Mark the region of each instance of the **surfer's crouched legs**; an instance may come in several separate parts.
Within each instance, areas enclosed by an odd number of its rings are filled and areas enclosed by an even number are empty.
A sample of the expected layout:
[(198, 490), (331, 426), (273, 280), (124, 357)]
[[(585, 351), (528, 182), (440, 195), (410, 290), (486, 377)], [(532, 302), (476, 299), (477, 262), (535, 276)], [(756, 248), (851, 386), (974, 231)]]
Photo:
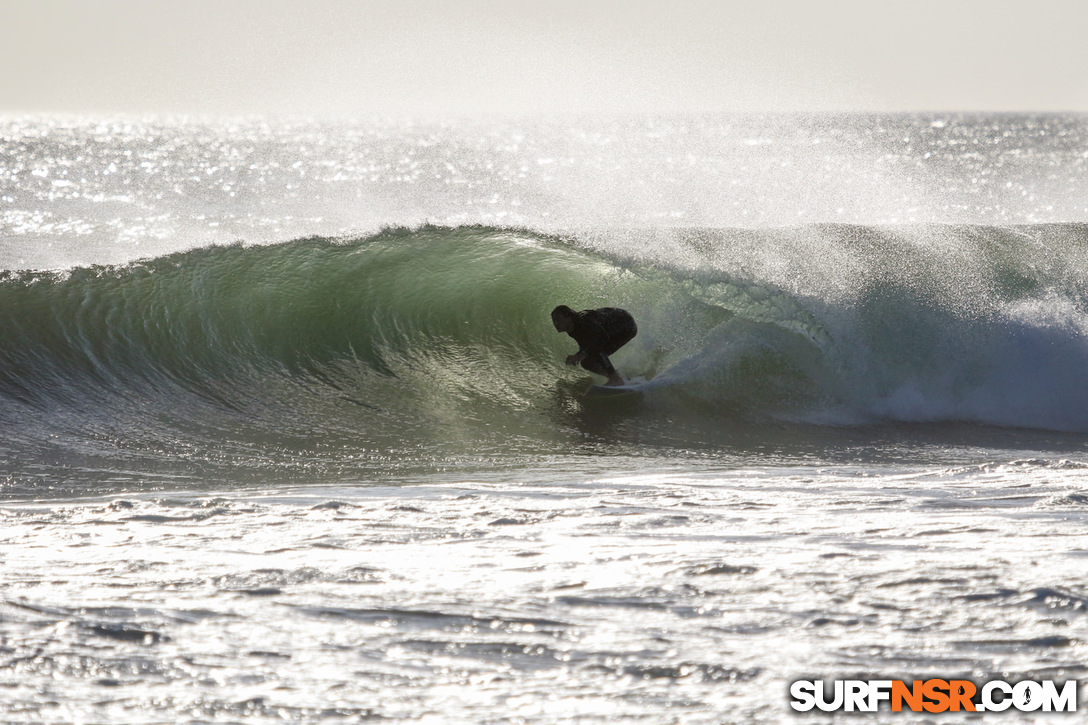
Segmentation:
[(636, 336), (637, 332), (637, 326), (633, 318), (625, 312), (621, 311), (623, 315), (617, 328), (612, 333), (609, 343), (602, 352), (587, 356), (582, 362), (582, 367), (590, 371), (609, 378), (604, 385), (613, 386), (625, 385), (625, 381), (617, 372), (608, 357)]
[(583, 360), (581, 364), (583, 368), (591, 372), (604, 376), (608, 379), (605, 385), (612, 386), (624, 385), (625, 381), (619, 374), (611, 363), (608, 357), (603, 354), (598, 354), (594, 355), (589, 355)]

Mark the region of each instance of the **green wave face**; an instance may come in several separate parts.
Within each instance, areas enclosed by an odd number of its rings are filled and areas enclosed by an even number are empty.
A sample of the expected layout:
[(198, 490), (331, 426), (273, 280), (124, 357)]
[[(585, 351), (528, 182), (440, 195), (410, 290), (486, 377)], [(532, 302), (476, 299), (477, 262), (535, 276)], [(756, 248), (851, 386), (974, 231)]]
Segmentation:
[[(363, 239), (306, 239), (273, 246), (208, 247), (119, 267), (82, 268), (60, 273), (9, 273), (0, 280), (0, 422), (5, 434), (2, 453), (16, 459), (49, 450), (81, 467), (96, 456), (198, 461), (213, 468), (266, 470), (283, 463), (350, 470), (361, 462), (384, 470), (419, 461), (535, 455), (619, 441), (637, 446), (688, 447), (734, 435), (754, 422), (782, 419), (842, 423), (957, 420), (1067, 430), (1088, 430), (1088, 403), (1078, 383), (1088, 363), (1084, 278), (1077, 265), (1087, 238), (1083, 227), (923, 229), (958, 245), (952, 258), (931, 242), (912, 245), (900, 232), (847, 227), (768, 231), (692, 231), (664, 246), (640, 246), (636, 231), (623, 237), (622, 254), (601, 245), (513, 229), (465, 228), (392, 229)], [(551, 327), (549, 312), (556, 305), (625, 307), (639, 322), (640, 334), (613, 357), (623, 375), (644, 381), (644, 395), (620, 404), (583, 397), (594, 376), (562, 365), (575, 343)]]
[(80, 451), (170, 451), (213, 448), (218, 462), (275, 452), (340, 448), (368, 458), (388, 458), (391, 466), (422, 451), (466, 451), (483, 457), (570, 445), (601, 427), (586, 415), (614, 423), (610, 412), (588, 409), (582, 393), (594, 381), (589, 373), (562, 365), (576, 344), (552, 328), (549, 312), (556, 305), (626, 307), (638, 318), (643, 333), (613, 358), (628, 377), (653, 378), (697, 352), (732, 312), (692, 294), (692, 284), (656, 267), (634, 268), (566, 241), (516, 230), (428, 228), (390, 231), (361, 240), (308, 239), (274, 246), (204, 248), (121, 267), (9, 275), (0, 285), (0, 334), (7, 343), (0, 352), (0, 394), (7, 402), (2, 420), (14, 430), (12, 447), (36, 444), (45, 429), (62, 428)]

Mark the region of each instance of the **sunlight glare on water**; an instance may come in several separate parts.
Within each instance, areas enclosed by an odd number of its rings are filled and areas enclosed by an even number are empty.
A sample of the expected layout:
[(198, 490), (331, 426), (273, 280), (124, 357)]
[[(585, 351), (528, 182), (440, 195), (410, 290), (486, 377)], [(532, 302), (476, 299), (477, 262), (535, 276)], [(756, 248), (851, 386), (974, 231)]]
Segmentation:
[[(304, 488), (240, 493), (231, 497), (135, 496), (112, 500), (4, 506), (6, 559), (3, 614), (14, 722), (75, 718), (69, 704), (97, 702), (85, 715), (113, 712), (129, 722), (152, 722), (171, 712), (176, 716), (353, 720), (360, 716), (451, 722), (570, 719), (602, 723), (620, 717), (675, 717), (684, 722), (779, 722), (783, 708), (767, 706), (770, 691), (785, 693), (790, 680), (813, 671), (876, 677), (965, 668), (974, 677), (1085, 676), (1080, 639), (1088, 603), (1063, 583), (1080, 576), (1088, 533), (1080, 468), (1029, 461), (1008, 466), (903, 472), (756, 470), (719, 474), (644, 473), (548, 484), (466, 482), (385, 487)], [(15, 636), (27, 626), (40, 634)]]

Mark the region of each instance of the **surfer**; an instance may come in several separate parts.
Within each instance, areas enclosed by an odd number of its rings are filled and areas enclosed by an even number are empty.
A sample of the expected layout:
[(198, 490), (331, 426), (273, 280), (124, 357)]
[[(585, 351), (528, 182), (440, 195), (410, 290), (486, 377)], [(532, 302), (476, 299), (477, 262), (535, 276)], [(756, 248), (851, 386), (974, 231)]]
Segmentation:
[(578, 312), (565, 305), (559, 305), (551, 313), (552, 322), (558, 332), (567, 332), (579, 345), (578, 352), (567, 357), (565, 362), (569, 365), (580, 365), (585, 369), (608, 378), (606, 385), (611, 386), (624, 385), (624, 381), (608, 358), (637, 334), (637, 326), (631, 315), (623, 309), (609, 307)]

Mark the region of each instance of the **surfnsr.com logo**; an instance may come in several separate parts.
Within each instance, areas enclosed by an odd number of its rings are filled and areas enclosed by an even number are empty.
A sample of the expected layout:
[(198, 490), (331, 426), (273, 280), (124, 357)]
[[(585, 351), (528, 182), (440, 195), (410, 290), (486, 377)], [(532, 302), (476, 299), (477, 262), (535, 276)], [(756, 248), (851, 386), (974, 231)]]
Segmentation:
[(1000, 712), (1011, 709), (1022, 712), (1076, 712), (1078, 683), (1072, 680), (1059, 684), (1050, 680), (1013, 682), (989, 681), (980, 687), (968, 680), (927, 679), (908, 682), (897, 680), (836, 680), (826, 683), (822, 680), (799, 680), (790, 685), (791, 706), (795, 711), (806, 712), (816, 709), (823, 711), (876, 712), (882, 703), (888, 703), (893, 712), (903, 711), (937, 713), (949, 711)]

